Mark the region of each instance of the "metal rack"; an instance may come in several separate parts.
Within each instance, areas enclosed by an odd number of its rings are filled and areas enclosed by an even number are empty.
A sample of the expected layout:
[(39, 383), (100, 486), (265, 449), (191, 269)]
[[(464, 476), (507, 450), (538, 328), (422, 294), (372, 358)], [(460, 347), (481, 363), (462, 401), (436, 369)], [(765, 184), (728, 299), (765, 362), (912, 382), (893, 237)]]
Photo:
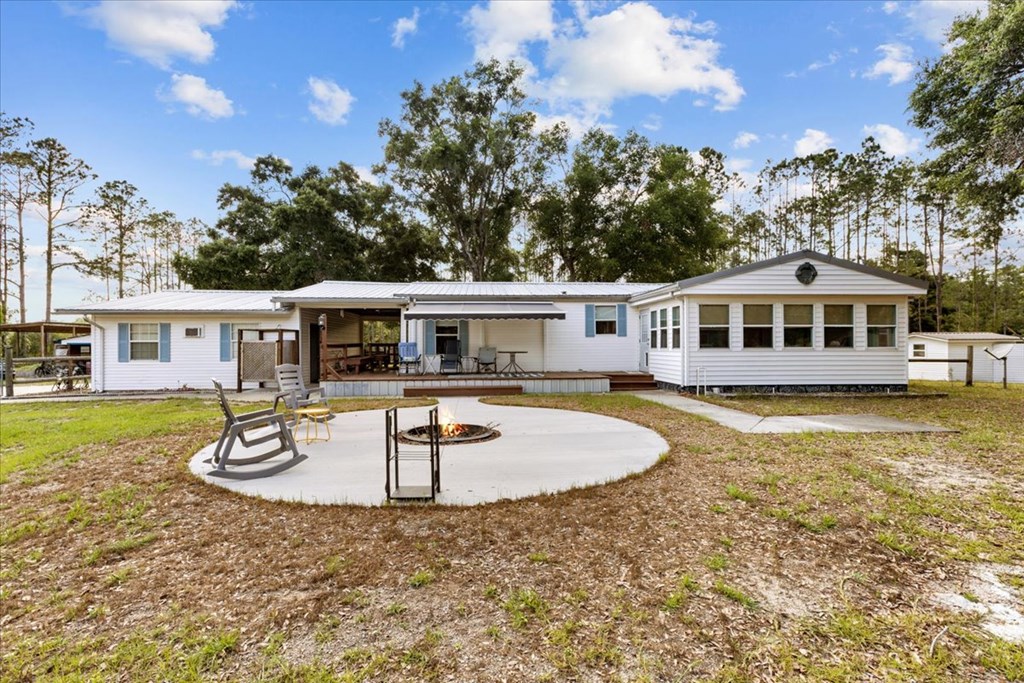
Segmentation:
[[(429, 436), (426, 448), (418, 447), (411, 447), (407, 444), (400, 444), (398, 421), (398, 408), (396, 406), (385, 410), (386, 431), (386, 475), (385, 490), (388, 501), (397, 500), (427, 500), (434, 502), (440, 490), (440, 431), (437, 406), (428, 412)], [(410, 461), (429, 462), (429, 485), (402, 485), (400, 479), (401, 463)]]

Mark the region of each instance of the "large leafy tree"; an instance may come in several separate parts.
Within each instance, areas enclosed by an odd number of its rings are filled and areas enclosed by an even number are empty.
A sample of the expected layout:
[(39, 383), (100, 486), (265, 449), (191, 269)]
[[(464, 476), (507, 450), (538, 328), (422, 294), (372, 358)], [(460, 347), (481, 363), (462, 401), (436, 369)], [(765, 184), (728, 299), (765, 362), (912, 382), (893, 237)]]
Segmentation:
[(219, 208), (226, 212), (209, 235), (210, 241), (200, 246), (194, 255), (179, 254), (173, 262), (182, 279), (199, 288), (293, 289), (327, 279), (364, 280), (373, 278), (401, 280), (434, 275), (430, 254), (438, 252), (424, 228), (411, 222), (394, 206), (390, 190), (361, 181), (353, 167), (343, 162), (325, 171), (311, 166), (297, 175), (283, 159), (266, 156), (256, 160), (249, 186), (223, 185), (218, 196)]
[(622, 221), (609, 235), (608, 253), (611, 264), (610, 279), (624, 278), (633, 281), (660, 282), (690, 277), (711, 271), (725, 253), (729, 240), (722, 215), (714, 206), (719, 197), (713, 189), (714, 176), (704, 169), (705, 155), (698, 161), (685, 149), (673, 146), (658, 146), (645, 188), (643, 200), (623, 215)]
[(623, 216), (641, 201), (654, 154), (648, 139), (632, 131), (621, 139), (596, 127), (585, 134), (568, 159), (564, 147), (558, 155), (561, 177), (545, 184), (531, 207), (530, 218), (531, 235), (526, 248), (533, 268), (539, 272), (571, 281), (600, 281), (615, 278), (614, 265), (608, 260), (607, 245), (611, 234), (621, 223)]
[(452, 274), (480, 281), (510, 278), (517, 259), (509, 240), (515, 222), (523, 214), (532, 193), (543, 176), (549, 153), (534, 129), (536, 117), (527, 107), (527, 97), (520, 84), (522, 69), (513, 63), (492, 62), (477, 64), (472, 70), (427, 88), (417, 82), (413, 88), (402, 93), (403, 109), (400, 121), (382, 120), (378, 132), (385, 139), (384, 160), (379, 168), (425, 218), (428, 225), (442, 237)]
[(927, 62), (919, 73), (910, 101), (914, 124), (930, 132), (930, 144), (941, 152), (934, 164), (954, 180), (959, 203), (972, 205), (981, 212), (986, 241), (997, 248), (1005, 226), (1024, 207), (1024, 4), (1018, 0), (990, 0), (987, 13), (961, 17), (953, 23), (948, 36), (950, 50), (937, 60)]

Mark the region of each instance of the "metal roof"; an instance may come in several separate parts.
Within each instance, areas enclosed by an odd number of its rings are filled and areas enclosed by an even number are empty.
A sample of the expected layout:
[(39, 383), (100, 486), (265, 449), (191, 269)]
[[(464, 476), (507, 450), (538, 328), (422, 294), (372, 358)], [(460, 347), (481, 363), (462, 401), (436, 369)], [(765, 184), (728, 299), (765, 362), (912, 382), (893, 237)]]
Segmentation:
[(86, 304), (58, 309), (57, 313), (79, 314), (130, 313), (200, 313), (204, 312), (219, 313), (231, 312), (246, 313), (284, 313), (279, 307), (275, 307), (272, 298), (284, 292), (277, 291), (223, 290), (166, 290), (159, 292), (121, 299)]
[(272, 298), (276, 302), (299, 303), (313, 303), (340, 300), (350, 300), (400, 303), (395, 300), (402, 288), (409, 287), (408, 283), (397, 283), (354, 281), (336, 281), (328, 280), (295, 290), (284, 292), (279, 292)]
[(405, 314), (405, 319), (450, 320), (516, 319), (521, 320), (555, 319), (565, 320), (565, 312), (549, 302), (510, 302), (476, 301), (474, 302), (424, 302), (413, 304)]
[(659, 284), (628, 283), (542, 282), (429, 282), (395, 283), (337, 281), (326, 281), (276, 296), (273, 301), (293, 303), (324, 303), (332, 301), (392, 302), (400, 303), (407, 299), (450, 300), (484, 299), (493, 300), (518, 299), (537, 299), (546, 300), (571, 298), (584, 299), (598, 299), (611, 298), (623, 300), (637, 293), (663, 286)]
[(911, 333), (909, 337), (921, 337), (940, 340), (951, 341), (1003, 342), (1018, 343), (1024, 343), (1024, 339), (1011, 335), (987, 332), (925, 332), (921, 333)]

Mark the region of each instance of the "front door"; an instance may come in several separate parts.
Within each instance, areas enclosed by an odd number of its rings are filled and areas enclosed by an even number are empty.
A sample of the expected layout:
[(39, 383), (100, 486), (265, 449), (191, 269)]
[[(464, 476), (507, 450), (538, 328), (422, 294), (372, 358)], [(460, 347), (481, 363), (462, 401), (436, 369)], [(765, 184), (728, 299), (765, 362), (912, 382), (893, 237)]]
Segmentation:
[(644, 372), (648, 371), (650, 343), (650, 321), (648, 315), (642, 311), (639, 316), (639, 327), (640, 331), (639, 340), (639, 369)]
[(316, 323), (311, 323), (309, 326), (308, 338), (310, 366), (310, 384), (314, 384), (319, 383), (320, 375), (320, 326)]

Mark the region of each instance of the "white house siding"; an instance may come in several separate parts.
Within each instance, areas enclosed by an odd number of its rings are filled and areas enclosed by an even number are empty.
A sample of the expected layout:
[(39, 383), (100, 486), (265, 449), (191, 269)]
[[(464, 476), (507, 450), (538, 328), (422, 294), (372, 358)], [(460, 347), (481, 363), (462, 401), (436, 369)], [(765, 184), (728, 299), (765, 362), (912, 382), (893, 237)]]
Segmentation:
[[(687, 287), (684, 293), (690, 295), (729, 295), (735, 297), (746, 295), (758, 295), (770, 292), (779, 296), (808, 296), (849, 295), (852, 291), (859, 295), (910, 295), (919, 293), (906, 284), (810, 258), (807, 258), (717, 279), (708, 282)], [(795, 277), (796, 269), (806, 261), (812, 263), (819, 274), (810, 285), (801, 284)]]
[[(94, 316), (96, 324), (103, 328), (103, 334), (96, 337), (103, 341), (93, 349), (93, 356), (100, 359), (99, 367), (93, 366), (98, 391), (181, 389), (211, 389), (211, 378), (219, 379), (228, 389), (236, 385), (237, 367), (236, 360), (220, 361), (220, 323), (251, 324), (254, 328), (273, 329), (279, 327), (294, 328), (293, 319), (277, 316), (270, 319), (258, 314), (232, 315), (183, 315)], [(118, 323), (170, 323), (170, 362), (150, 361), (118, 362), (118, 327)], [(184, 338), (184, 328), (203, 325), (205, 335), (200, 338)]]
[[(688, 348), (685, 386), (696, 386), (698, 368), (703, 368), (708, 386), (780, 386), (903, 385), (907, 383), (907, 297), (843, 297), (835, 296), (809, 297), (763, 296), (757, 297), (691, 296), (687, 298), (685, 331)], [(761, 304), (774, 303), (774, 349), (743, 349), (743, 304)], [(699, 304), (730, 304), (730, 349), (699, 349)], [(783, 348), (782, 304), (814, 304), (813, 349)], [(823, 305), (827, 304), (852, 304), (854, 308), (854, 348), (826, 349), (823, 345)], [(866, 348), (866, 304), (887, 304), (896, 306), (896, 348)]]
[[(682, 385), (683, 354), (685, 346), (685, 324), (681, 324), (681, 344), (684, 348), (672, 349), (651, 348), (648, 353), (648, 366), (647, 371), (654, 376), (655, 381), (675, 386)], [(649, 321), (650, 311), (677, 306), (683, 306), (683, 301), (678, 299), (669, 299), (640, 310), (640, 319)], [(685, 322), (685, 313), (681, 322)], [(671, 327), (669, 337), (671, 340)]]
[(547, 321), (545, 333), (545, 370), (553, 371), (637, 371), (639, 367), (639, 347), (640, 331), (635, 309), (627, 305), (626, 326), (626, 336), (604, 335), (586, 336), (585, 312), (587, 302), (598, 305), (615, 304), (615, 302), (602, 301), (584, 302), (555, 300), (555, 305), (566, 313), (566, 319)]

